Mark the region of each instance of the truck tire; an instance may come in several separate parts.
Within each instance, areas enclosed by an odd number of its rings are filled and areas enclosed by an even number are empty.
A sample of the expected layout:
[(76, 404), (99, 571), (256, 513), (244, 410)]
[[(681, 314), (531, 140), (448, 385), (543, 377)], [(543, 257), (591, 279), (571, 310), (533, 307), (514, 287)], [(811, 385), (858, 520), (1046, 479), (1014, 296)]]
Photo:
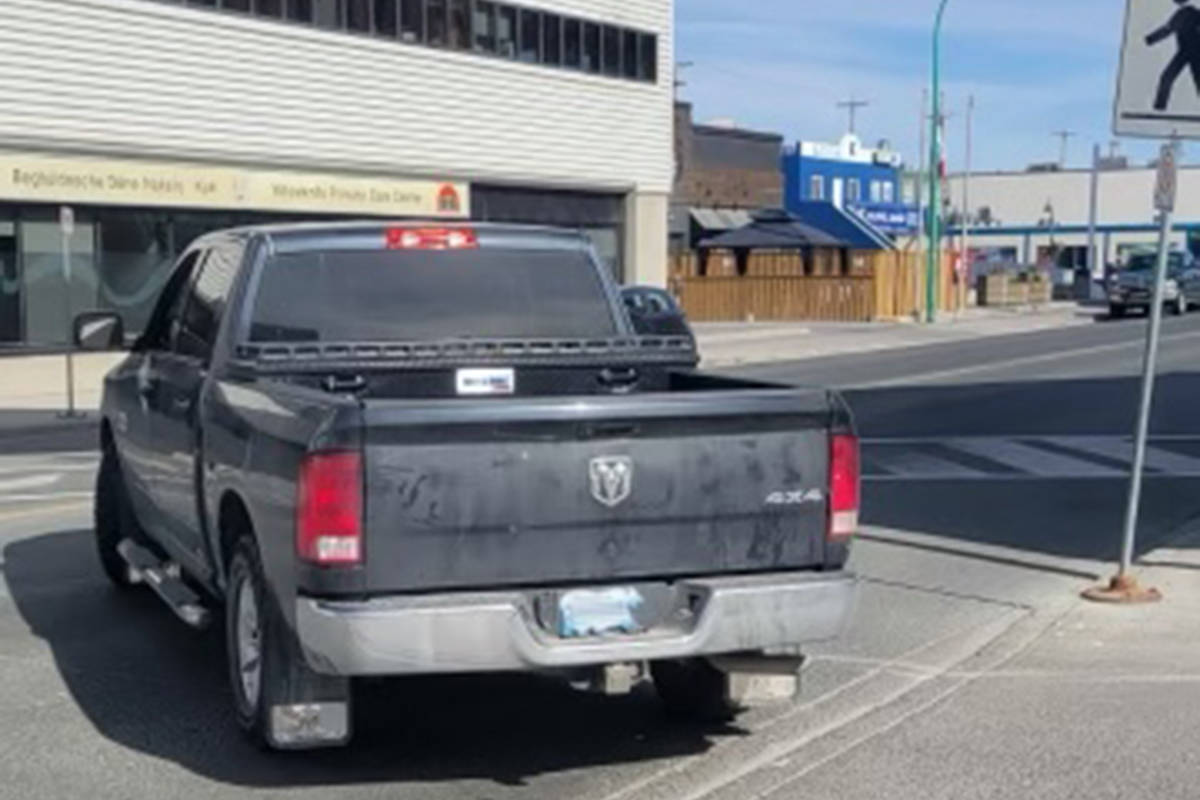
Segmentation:
[(1127, 307), (1122, 304), (1110, 304), (1109, 311), (1109, 316), (1115, 319), (1122, 318), (1126, 315)]
[(727, 677), (706, 659), (694, 658), (681, 660), (657, 661), (651, 663), (650, 670), (657, 692), (668, 714), (684, 719), (709, 723), (726, 722), (733, 718), (739, 709), (727, 696)]
[[(253, 743), (263, 749), (287, 749), (342, 745), (349, 741), (350, 692), (348, 679), (319, 675), (313, 672), (305, 662), (295, 639), (268, 589), (258, 548), (252, 534), (245, 533), (236, 541), (229, 567), (225, 599), (226, 655), (238, 724)], [(297, 743), (278, 740), (271, 727), (273, 707), (303, 703), (342, 703), (346, 709), (345, 733), (340, 739)]]
[(104, 447), (97, 477), (94, 501), (94, 528), (97, 551), (103, 571), (112, 584), (123, 590), (134, 585), (131, 581), (127, 564), (116, 548), (122, 539), (130, 538), (141, 543), (144, 538), (132, 513), (118, 457), (111, 444)]

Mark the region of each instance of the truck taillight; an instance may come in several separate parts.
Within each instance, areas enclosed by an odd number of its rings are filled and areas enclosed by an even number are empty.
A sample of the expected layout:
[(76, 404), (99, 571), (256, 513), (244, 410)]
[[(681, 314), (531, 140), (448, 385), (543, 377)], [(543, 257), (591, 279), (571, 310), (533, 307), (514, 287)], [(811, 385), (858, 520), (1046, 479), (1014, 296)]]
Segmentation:
[(360, 454), (350, 451), (311, 452), (301, 463), (298, 486), (296, 525), (296, 551), (301, 560), (320, 565), (354, 565), (362, 562), (362, 467)]
[(859, 443), (856, 436), (845, 434), (834, 434), (830, 442), (829, 515), (827, 535), (829, 539), (837, 540), (849, 538), (855, 534), (858, 526), (860, 487)]
[(475, 232), (471, 228), (449, 227), (445, 228), (433, 227), (392, 227), (385, 231), (385, 242), (388, 249), (453, 250), (478, 248), (478, 242)]

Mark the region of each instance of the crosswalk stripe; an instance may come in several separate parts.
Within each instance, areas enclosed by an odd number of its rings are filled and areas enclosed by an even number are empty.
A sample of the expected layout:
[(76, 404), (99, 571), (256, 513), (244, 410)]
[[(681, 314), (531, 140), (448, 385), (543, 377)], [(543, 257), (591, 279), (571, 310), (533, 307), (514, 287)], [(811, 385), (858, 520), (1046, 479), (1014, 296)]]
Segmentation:
[(919, 450), (900, 447), (890, 447), (869, 450), (869, 461), (883, 469), (886, 473), (897, 475), (964, 477), (975, 477), (986, 473), (949, 460), (937, 457)]
[(59, 481), (62, 475), (57, 474), (36, 474), (18, 478), (4, 479), (0, 480), (0, 494), (16, 490), (25, 490), (47, 486), (55, 483)]
[[(1067, 448), (1103, 456), (1121, 461), (1131, 465), (1133, 460), (1133, 442), (1129, 439), (1096, 436), (1098, 437), (1053, 437), (1046, 440)], [(1191, 457), (1149, 445), (1146, 450), (1146, 467), (1161, 472), (1172, 473), (1200, 474), (1200, 458)]]
[(951, 439), (944, 444), (954, 449), (1001, 464), (1028, 474), (1050, 477), (1073, 476), (1116, 477), (1124, 473), (1120, 470), (1081, 458), (1075, 458), (1008, 439), (1000, 438), (982, 439)]

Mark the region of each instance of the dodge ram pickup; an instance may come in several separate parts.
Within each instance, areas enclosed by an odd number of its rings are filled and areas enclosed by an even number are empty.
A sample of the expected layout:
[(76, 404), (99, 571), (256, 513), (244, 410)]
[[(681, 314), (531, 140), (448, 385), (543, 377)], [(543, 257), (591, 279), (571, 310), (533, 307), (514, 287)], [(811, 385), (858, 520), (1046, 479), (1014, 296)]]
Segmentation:
[[(519, 670), (559, 673), (584, 686), (616, 693), (649, 678), (669, 711), (701, 717), (726, 717), (749, 701), (794, 692), (805, 644), (839, 635), (853, 604), (856, 583), (845, 567), (859, 508), (858, 445), (849, 411), (836, 392), (715, 376), (700, 370), (692, 336), (638, 336), (611, 277), (581, 233), (520, 226), (375, 222), (262, 226), (215, 232), (198, 239), (182, 254), (131, 353), (105, 377), (100, 426), (101, 459), (95, 495), (95, 538), (102, 570), (117, 587), (148, 586), (189, 626), (222, 622), (237, 721), (251, 739), (273, 749), (345, 744), (352, 733), (352, 682), (356, 677)], [(123, 321), (111, 311), (91, 311), (74, 319), (74, 341), (82, 350), (123, 347)]]

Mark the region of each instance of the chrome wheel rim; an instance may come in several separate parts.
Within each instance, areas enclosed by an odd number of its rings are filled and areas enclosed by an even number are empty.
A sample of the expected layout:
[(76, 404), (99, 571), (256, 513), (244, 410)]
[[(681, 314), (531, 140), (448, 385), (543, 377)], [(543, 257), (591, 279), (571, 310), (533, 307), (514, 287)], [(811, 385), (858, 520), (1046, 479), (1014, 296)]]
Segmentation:
[(237, 603), (236, 629), (237, 663), (242, 691), (245, 699), (251, 708), (257, 708), (261, 682), (261, 630), (256, 597), (251, 581), (244, 577), (238, 590)]

